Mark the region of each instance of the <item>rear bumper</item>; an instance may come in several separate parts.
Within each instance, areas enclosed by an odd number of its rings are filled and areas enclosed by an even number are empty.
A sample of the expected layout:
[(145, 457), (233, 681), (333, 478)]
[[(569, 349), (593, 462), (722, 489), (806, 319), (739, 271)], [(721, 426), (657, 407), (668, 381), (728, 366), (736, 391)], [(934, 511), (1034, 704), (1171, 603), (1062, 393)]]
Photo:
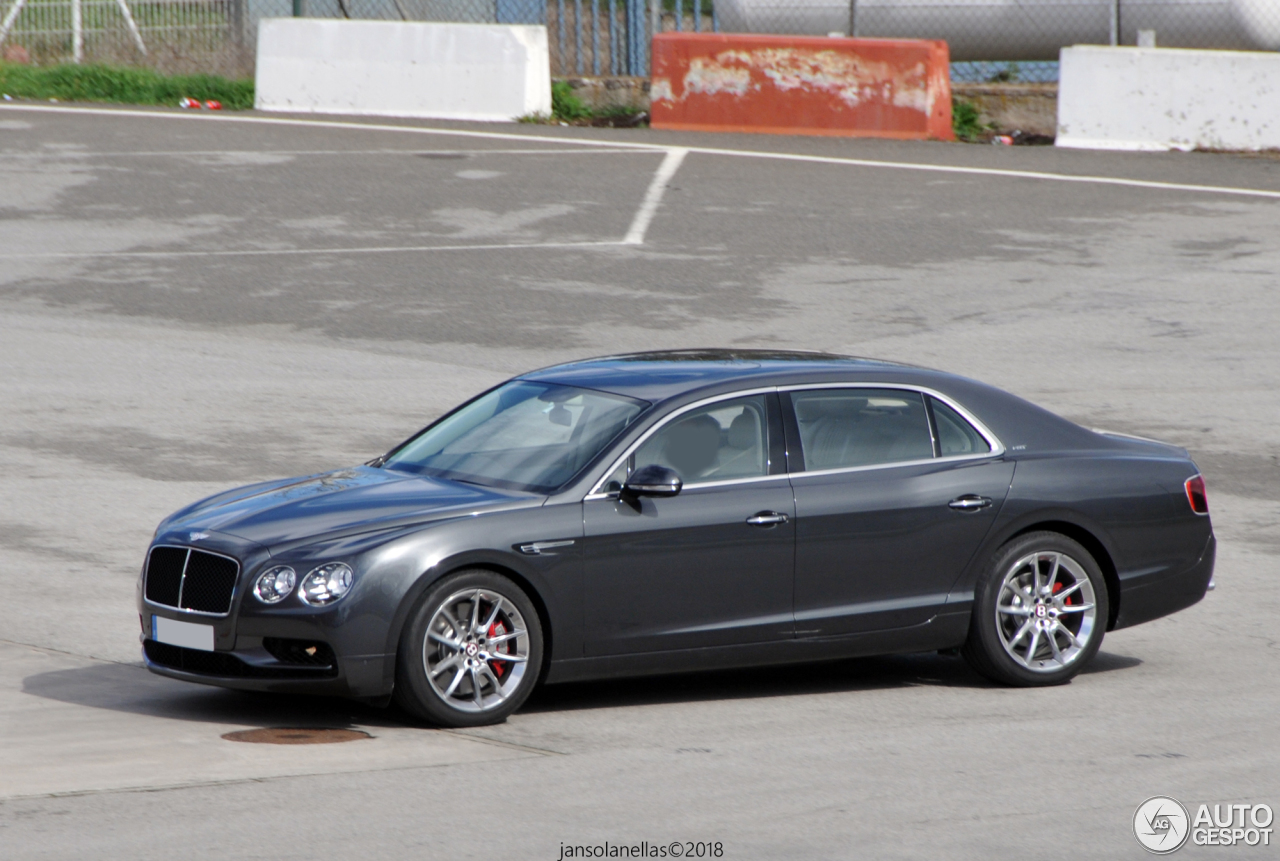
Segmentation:
[(1200, 601), (1206, 593), (1213, 578), (1216, 553), (1216, 539), (1211, 534), (1199, 559), (1190, 567), (1181, 572), (1165, 576), (1155, 580), (1147, 580), (1126, 589), (1122, 583), (1120, 598), (1120, 609), (1114, 628), (1118, 629), (1138, 624), (1162, 617), (1186, 608)]

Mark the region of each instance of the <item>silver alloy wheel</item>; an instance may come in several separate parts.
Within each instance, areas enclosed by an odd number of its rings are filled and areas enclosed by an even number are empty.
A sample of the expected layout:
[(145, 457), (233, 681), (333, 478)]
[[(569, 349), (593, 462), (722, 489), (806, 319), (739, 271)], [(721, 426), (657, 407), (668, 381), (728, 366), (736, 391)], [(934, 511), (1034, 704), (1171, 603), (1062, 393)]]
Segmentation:
[(476, 713), (499, 708), (519, 686), (527, 669), (530, 643), (527, 627), (520, 612), (510, 599), (490, 589), (471, 588), (451, 594), (434, 612), (423, 643), (423, 666), (431, 686), (444, 703), (458, 711)]
[(1038, 551), (1022, 557), (1009, 567), (1002, 583), (996, 605), (996, 627), (1005, 651), (1020, 665), (1031, 671), (1047, 673), (1057, 671), (1076, 660), (1092, 638), (1097, 620), (1096, 600), (1092, 582), (1078, 561), (1058, 551)]

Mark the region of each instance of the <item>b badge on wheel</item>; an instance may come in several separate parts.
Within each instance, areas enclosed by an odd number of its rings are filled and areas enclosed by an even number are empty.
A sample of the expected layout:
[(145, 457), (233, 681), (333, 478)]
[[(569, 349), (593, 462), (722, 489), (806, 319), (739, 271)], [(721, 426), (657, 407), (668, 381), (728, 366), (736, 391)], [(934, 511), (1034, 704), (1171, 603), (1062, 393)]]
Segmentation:
[(1155, 796), (1144, 801), (1136, 810), (1133, 821), (1133, 828), (1135, 836), (1144, 849), (1155, 854), (1170, 854), (1181, 848), (1188, 839), (1190, 820), (1186, 810), (1181, 803), (1169, 797)]

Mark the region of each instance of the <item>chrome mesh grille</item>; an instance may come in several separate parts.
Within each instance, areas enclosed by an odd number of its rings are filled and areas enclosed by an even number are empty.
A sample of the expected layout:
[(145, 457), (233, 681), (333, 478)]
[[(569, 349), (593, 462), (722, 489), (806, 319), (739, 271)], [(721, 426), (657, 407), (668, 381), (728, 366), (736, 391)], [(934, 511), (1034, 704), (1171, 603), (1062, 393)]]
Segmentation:
[(176, 607), (179, 601), (182, 579), (187, 557), (187, 549), (176, 547), (157, 547), (152, 550), (147, 570), (145, 594), (148, 601), (159, 604)]
[(239, 564), (234, 559), (192, 548), (169, 546), (159, 546), (152, 549), (148, 563), (144, 594), (149, 602), (186, 610), (223, 616), (229, 612), (239, 571)]

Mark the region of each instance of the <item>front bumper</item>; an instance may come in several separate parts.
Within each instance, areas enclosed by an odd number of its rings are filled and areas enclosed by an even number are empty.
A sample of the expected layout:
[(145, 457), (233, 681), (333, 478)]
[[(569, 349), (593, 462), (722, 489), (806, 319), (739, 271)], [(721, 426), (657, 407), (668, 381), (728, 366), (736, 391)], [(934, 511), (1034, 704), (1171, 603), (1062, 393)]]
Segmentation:
[[(237, 644), (238, 648), (228, 651), (206, 651), (165, 644), (143, 636), (142, 653), (147, 668), (154, 673), (182, 680), (232, 689), (367, 698), (378, 698), (390, 693), (384, 680), (384, 670), (388, 656), (380, 654), (341, 658), (320, 641), (267, 639), (265, 647), (261, 638), (240, 638), (251, 642)], [(307, 648), (316, 648), (314, 656), (307, 653)]]
[[(268, 607), (249, 600), (252, 579), (264, 566), (276, 562), (266, 548), (208, 529), (194, 549), (235, 558), (240, 566), (226, 613), (197, 611), (150, 600), (146, 585), (152, 556), (150, 549), (137, 590), (144, 661), (151, 672), (187, 681), (243, 690), (311, 693), (379, 700), (390, 693), (394, 678), (394, 655), (388, 657), (386, 619), (390, 613), (383, 592), (358, 578), (354, 590), (332, 606), (316, 608), (294, 601)], [(157, 642), (155, 617), (212, 627), (212, 651)], [(164, 534), (152, 546), (183, 546), (184, 534)], [(305, 570), (316, 562), (305, 558), (292, 562)], [(189, 584), (189, 573), (184, 566), (182, 584)], [(321, 549), (326, 559), (335, 555)]]

